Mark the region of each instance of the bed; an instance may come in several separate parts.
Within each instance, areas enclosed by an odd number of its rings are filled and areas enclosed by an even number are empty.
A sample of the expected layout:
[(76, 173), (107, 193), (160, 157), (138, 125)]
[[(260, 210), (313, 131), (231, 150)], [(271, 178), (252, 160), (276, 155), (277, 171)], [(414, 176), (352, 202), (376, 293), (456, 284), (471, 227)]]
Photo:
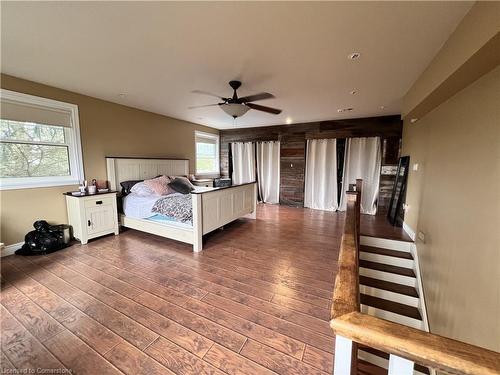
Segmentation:
[[(213, 231), (241, 217), (256, 219), (257, 186), (255, 182), (245, 184), (216, 188), (197, 187), (191, 194), (192, 214), (192, 220), (188, 223), (175, 221), (168, 218), (157, 217), (137, 218), (141, 215), (128, 216), (122, 213), (118, 214), (120, 225), (126, 227), (191, 244), (193, 245), (193, 251), (198, 252), (203, 249), (203, 235)], [(124, 181), (149, 179), (161, 175), (176, 176), (189, 174), (189, 160), (182, 159), (136, 158), (116, 157), (106, 157), (107, 177), (111, 190), (121, 191), (120, 183)], [(137, 200), (134, 209), (139, 209), (141, 203)], [(152, 203), (145, 202), (144, 206)]]

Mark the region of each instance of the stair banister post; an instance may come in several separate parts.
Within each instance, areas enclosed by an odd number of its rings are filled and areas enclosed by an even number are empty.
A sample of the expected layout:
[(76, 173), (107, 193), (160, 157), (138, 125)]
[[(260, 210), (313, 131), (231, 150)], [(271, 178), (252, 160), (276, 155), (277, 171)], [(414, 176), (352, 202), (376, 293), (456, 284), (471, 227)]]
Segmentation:
[(414, 362), (410, 360), (391, 354), (390, 355), (389, 360), (389, 364), (388, 375), (412, 375), (414, 372)]
[(351, 375), (353, 347), (353, 341), (340, 335), (336, 335), (335, 343), (334, 366), (334, 375)]

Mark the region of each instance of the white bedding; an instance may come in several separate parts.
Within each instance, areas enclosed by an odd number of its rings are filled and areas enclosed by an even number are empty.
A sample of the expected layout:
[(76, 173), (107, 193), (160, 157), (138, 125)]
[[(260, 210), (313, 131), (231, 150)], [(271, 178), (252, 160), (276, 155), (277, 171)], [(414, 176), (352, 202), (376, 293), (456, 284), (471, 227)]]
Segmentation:
[[(163, 196), (155, 195), (149, 195), (145, 196), (136, 194), (135, 193), (131, 193), (123, 198), (123, 210), (124, 214), (128, 217), (139, 219), (143, 219), (154, 218), (155, 221), (162, 221), (157, 212), (152, 212), (152, 208), (158, 199), (163, 198)], [(210, 190), (210, 188), (198, 187), (194, 191), (205, 191)], [(167, 217), (163, 217), (170, 221), (175, 221), (175, 219)], [(176, 193), (169, 196), (183, 196), (179, 193)]]
[(156, 201), (162, 196), (154, 195), (142, 196), (132, 193), (131, 193), (123, 198), (123, 211), (126, 216), (133, 218), (139, 219), (143, 219), (151, 217), (157, 214), (152, 212), (152, 208)]
[[(188, 227), (192, 227), (191, 223), (183, 223), (174, 217), (162, 215), (155, 212), (153, 212), (153, 207), (158, 200), (165, 197), (160, 195), (145, 195), (147, 196), (131, 193), (123, 198), (123, 213), (128, 217), (135, 219), (146, 219), (162, 223), (174, 224)], [(169, 197), (175, 197), (177, 196), (182, 197), (183, 195), (179, 193), (169, 195)], [(207, 188), (198, 188), (195, 190), (202, 190)]]

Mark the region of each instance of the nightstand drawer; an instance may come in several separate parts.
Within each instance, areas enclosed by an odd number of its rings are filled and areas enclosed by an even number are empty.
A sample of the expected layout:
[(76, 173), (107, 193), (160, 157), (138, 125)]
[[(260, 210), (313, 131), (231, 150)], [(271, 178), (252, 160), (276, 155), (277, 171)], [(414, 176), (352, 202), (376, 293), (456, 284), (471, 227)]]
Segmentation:
[(197, 180), (193, 180), (191, 181), (193, 185), (201, 187), (213, 187), (213, 179), (199, 179)]
[(117, 201), (116, 200), (116, 199), (113, 195), (113, 197), (96, 197), (92, 199), (86, 199), (84, 202), (84, 207), (86, 208), (103, 206), (108, 205), (113, 205), (113, 202)]

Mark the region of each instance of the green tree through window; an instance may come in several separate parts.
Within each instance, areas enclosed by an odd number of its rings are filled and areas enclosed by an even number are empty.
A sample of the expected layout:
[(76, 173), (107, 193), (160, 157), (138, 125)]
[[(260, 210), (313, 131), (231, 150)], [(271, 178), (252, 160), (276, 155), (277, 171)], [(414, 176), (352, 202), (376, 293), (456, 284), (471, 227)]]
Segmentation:
[(69, 150), (66, 138), (64, 127), (39, 124), (34, 123), (13, 121), (0, 119), (0, 177), (16, 178), (17, 177), (37, 177), (60, 176), (69, 176), (71, 173), (70, 169)]

